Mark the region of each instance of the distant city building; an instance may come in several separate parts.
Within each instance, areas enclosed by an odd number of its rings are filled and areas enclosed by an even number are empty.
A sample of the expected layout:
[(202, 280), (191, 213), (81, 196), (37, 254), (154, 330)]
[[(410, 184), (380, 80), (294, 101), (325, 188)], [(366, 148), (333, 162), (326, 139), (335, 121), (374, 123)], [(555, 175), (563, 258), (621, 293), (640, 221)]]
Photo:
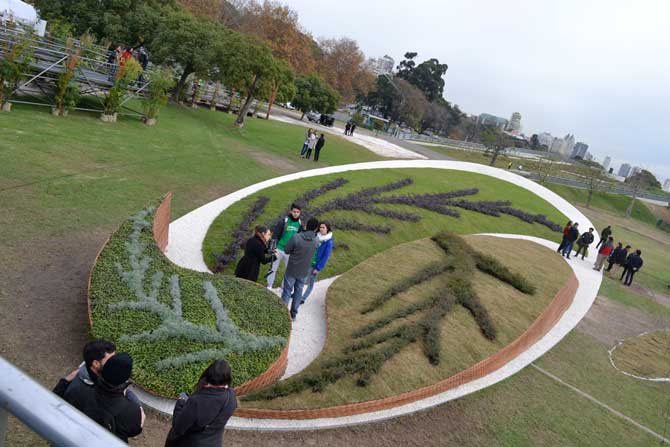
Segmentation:
[(611, 158), (610, 156), (606, 156), (603, 161), (602, 163), (603, 169), (604, 171), (608, 171), (610, 167), (611, 163)]
[(508, 120), (497, 116), (485, 113), (481, 113), (478, 118), (478, 124), (491, 127), (496, 127), (501, 129), (505, 129), (508, 124)]
[(634, 167), (633, 167), (631, 172), (630, 175), (632, 176), (641, 172), (643, 168), (636, 166)]
[(550, 133), (546, 132), (541, 132), (543, 133), (538, 134), (538, 141), (540, 145), (548, 146), (546, 147), (549, 148), (553, 142), (554, 138)]
[(619, 170), (618, 175), (621, 177), (627, 178), (629, 175), (631, 171), (631, 166), (627, 163), (623, 163), (625, 164), (622, 164)]
[(666, 179), (663, 185), (663, 190), (667, 192), (670, 192), (670, 179)]
[(518, 112), (514, 112), (511, 116), (511, 117), (508, 124), (507, 129), (511, 134), (515, 135), (519, 135), (521, 131), (521, 114)]
[(549, 151), (553, 153), (556, 153), (562, 155), (564, 154), (565, 141), (563, 139), (555, 137), (552, 141), (549, 147)]
[(581, 142), (577, 142), (571, 152), (570, 155), (571, 158), (576, 158), (578, 157), (584, 160), (588, 150), (588, 144)]
[(563, 138), (565, 142), (563, 151), (563, 155), (567, 156), (572, 153), (573, 150), (575, 145), (575, 139), (574, 135), (570, 134), (568, 134)]
[(392, 73), (395, 63), (394, 59), (387, 55), (380, 58), (371, 58), (367, 60), (366, 67), (373, 73), (378, 76)]

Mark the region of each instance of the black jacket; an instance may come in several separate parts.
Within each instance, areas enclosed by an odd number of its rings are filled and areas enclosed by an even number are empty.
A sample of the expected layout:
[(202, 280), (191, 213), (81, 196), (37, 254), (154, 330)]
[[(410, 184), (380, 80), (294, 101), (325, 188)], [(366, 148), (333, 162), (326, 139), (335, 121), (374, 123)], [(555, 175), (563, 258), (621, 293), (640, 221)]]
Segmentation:
[(603, 239), (607, 239), (612, 233), (612, 232), (611, 228), (607, 227), (604, 229), (603, 229), (600, 235), (600, 238)]
[(139, 404), (134, 402), (124, 395), (125, 386), (115, 387), (108, 385), (103, 379), (98, 379), (94, 387), (83, 386), (79, 388), (84, 393), (80, 396), (85, 404), (83, 408), (79, 408), (82, 412), (114, 434), (124, 442), (128, 442), (128, 438), (134, 437), (142, 433), (141, 416), (141, 408)]
[(320, 150), (324, 145), (325, 143), (325, 139), (322, 135), (318, 140), (315, 147), (316, 150)]
[(589, 232), (584, 232), (581, 236), (578, 243), (579, 245), (586, 246), (590, 245), (594, 240), (594, 238), (593, 233)]
[(638, 253), (632, 253), (628, 258), (626, 264), (626, 268), (631, 269), (635, 271), (637, 271), (642, 267), (643, 263), (642, 257), (636, 254)]
[(570, 229), (567, 236), (567, 240), (574, 243), (579, 237), (579, 233), (578, 229), (573, 226)]
[(625, 254), (624, 256), (625, 250), (621, 247), (616, 247), (612, 252), (609, 258), (609, 262), (611, 262), (617, 264), (622, 264), (625, 259)]
[(260, 237), (255, 235), (246, 241), (244, 255), (238, 263), (235, 272), (235, 276), (241, 278), (256, 282), (259, 275), (260, 264), (268, 264), (271, 260), (271, 256), (267, 251), (267, 247)]
[(628, 249), (627, 251), (624, 247), (619, 255), (616, 260), (617, 264), (622, 265), (622, 266), (625, 265), (628, 258)]
[(192, 395), (186, 400), (182, 399), (178, 400), (173, 413), (172, 426), (166, 441), (166, 447), (221, 447), (223, 443), (223, 433), (225, 425), (234, 412), (237, 406), (236, 396), (233, 389), (203, 388)]

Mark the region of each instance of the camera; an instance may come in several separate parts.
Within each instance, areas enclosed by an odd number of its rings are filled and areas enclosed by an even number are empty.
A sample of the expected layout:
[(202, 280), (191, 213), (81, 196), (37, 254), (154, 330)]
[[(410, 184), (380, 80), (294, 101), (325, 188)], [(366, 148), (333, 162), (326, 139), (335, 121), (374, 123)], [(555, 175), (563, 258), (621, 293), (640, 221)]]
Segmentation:
[(272, 254), (271, 255), (270, 265), (270, 269), (266, 275), (265, 274), (265, 279), (273, 273), (272, 266), (272, 265), (277, 259), (276, 255), (273, 253), (276, 251), (278, 242), (277, 239), (271, 239), (268, 244), (268, 248), (267, 251)]

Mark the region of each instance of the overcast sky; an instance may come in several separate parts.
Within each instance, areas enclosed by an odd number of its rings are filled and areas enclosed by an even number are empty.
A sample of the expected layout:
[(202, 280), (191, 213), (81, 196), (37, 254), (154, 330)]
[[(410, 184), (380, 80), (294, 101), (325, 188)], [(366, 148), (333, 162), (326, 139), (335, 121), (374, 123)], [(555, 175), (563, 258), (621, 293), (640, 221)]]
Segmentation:
[(379, 57), (389, 53), (398, 63), (406, 51), (417, 51), (419, 61), (433, 57), (450, 66), (446, 75), (445, 98), (470, 114), (490, 113), (507, 118), (516, 110), (522, 114), (523, 133), (529, 134), (547, 131), (558, 137), (572, 132), (578, 141), (586, 142), (598, 162), (608, 155), (612, 156), (615, 169), (624, 161), (652, 170), (662, 183), (670, 174), (670, 0), (578, 0), (544, 1), (516, 0), (503, 1), (433, 0), (341, 0), (334, 2), (307, 0), (283, 0), (298, 12), (302, 26), (315, 37), (350, 37), (356, 40), (367, 57)]

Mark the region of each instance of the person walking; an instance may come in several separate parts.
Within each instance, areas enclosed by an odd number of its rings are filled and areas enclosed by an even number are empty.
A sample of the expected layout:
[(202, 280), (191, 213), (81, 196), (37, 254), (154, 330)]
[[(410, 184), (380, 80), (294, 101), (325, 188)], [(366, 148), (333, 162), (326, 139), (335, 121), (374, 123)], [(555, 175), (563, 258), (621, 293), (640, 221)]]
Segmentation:
[(573, 246), (575, 242), (579, 237), (578, 223), (574, 223), (570, 228), (567, 235), (565, 243), (562, 250), (562, 255), (568, 259), (570, 259), (570, 254), (572, 250)]
[(165, 447), (223, 447), (223, 435), (225, 426), (237, 407), (237, 401), (235, 391), (231, 386), (232, 382), (232, 375), (231, 368), (225, 360), (216, 360), (203, 372), (192, 395), (182, 393), (177, 401), (173, 413), (172, 424), (165, 443)]
[(354, 123), (352, 123), (350, 128), (349, 135), (349, 136), (353, 136), (354, 132), (356, 128), (356, 124)]
[(308, 147), (305, 158), (309, 160), (312, 152), (315, 148), (317, 141), (316, 131), (315, 133), (310, 134), (308, 143)]
[(309, 146), (310, 135), (313, 133), (313, 129), (309, 128), (306, 134), (302, 149), (301, 150), (301, 156), (303, 159), (305, 155)]
[(142, 431), (145, 418), (144, 412), (140, 404), (132, 400), (126, 395), (132, 373), (133, 360), (128, 353), (119, 353), (112, 356), (107, 360), (95, 385), (92, 397), (81, 411), (102, 426), (127, 443), (129, 438), (139, 435)]
[(568, 221), (564, 228), (563, 229), (563, 235), (562, 240), (558, 247), (557, 251), (558, 253), (562, 253), (562, 251), (565, 246), (566, 242), (567, 242), (569, 233), (572, 226), (572, 221)]
[(320, 222), (317, 234), (319, 245), (312, 261), (312, 267), (307, 282), (307, 287), (302, 294), (301, 305), (307, 300), (312, 291), (318, 275), (325, 267), (332, 252), (333, 246), (333, 234), (329, 223), (325, 222)]
[(349, 122), (347, 122), (345, 126), (345, 130), (344, 134), (348, 136), (351, 128), (351, 123)]
[(609, 236), (607, 241), (603, 244), (598, 253), (596, 261), (594, 265), (594, 270), (601, 271), (604, 262), (610, 256), (614, 249), (614, 242), (613, 237)]
[(275, 226), (272, 233), (273, 237), (276, 241), (277, 253), (276, 258), (272, 263), (270, 272), (267, 277), (267, 288), (272, 289), (278, 268), (282, 262), (288, 266), (289, 255), (285, 253), (284, 249), (289, 240), (296, 234), (302, 231), (303, 225), (301, 218), (300, 220), (301, 209), (299, 205), (295, 203), (291, 205), (289, 214), (278, 222)]
[(290, 300), (290, 312), (292, 321), (295, 321), (302, 298), (302, 292), (305, 285), (306, 279), (310, 272), (312, 260), (319, 245), (315, 232), (319, 224), (318, 220), (311, 217), (307, 223), (306, 231), (300, 233), (290, 239), (285, 247), (285, 253), (289, 256), (288, 263), (284, 277), (283, 282), (282, 300), (288, 305)]
[(577, 242), (578, 248), (576, 251), (575, 256), (579, 256), (580, 252), (582, 256), (581, 259), (584, 260), (586, 254), (589, 246), (594, 240), (593, 233), (594, 229), (590, 227), (588, 232), (583, 233)]
[(322, 132), (321, 134), (317, 142), (316, 141), (314, 156), (314, 162), (318, 162), (319, 157), (321, 149), (322, 149), (325, 144), (325, 136)]
[(643, 260), (641, 257), (641, 250), (637, 249), (633, 254), (631, 254), (628, 258), (622, 274), (621, 278), (626, 286), (630, 286), (632, 282), (635, 273), (640, 270), (643, 265)]
[(259, 275), (260, 265), (269, 263), (278, 255), (276, 250), (272, 253), (268, 253), (268, 243), (271, 238), (272, 233), (267, 227), (259, 225), (255, 227), (254, 234), (251, 238), (246, 241), (244, 248), (244, 255), (239, 261), (235, 270), (235, 276), (241, 278), (256, 282)]
[(600, 234), (600, 239), (596, 247), (597, 248), (601, 245), (605, 243), (611, 235), (612, 233), (611, 226), (608, 225), (606, 228), (604, 228)]

